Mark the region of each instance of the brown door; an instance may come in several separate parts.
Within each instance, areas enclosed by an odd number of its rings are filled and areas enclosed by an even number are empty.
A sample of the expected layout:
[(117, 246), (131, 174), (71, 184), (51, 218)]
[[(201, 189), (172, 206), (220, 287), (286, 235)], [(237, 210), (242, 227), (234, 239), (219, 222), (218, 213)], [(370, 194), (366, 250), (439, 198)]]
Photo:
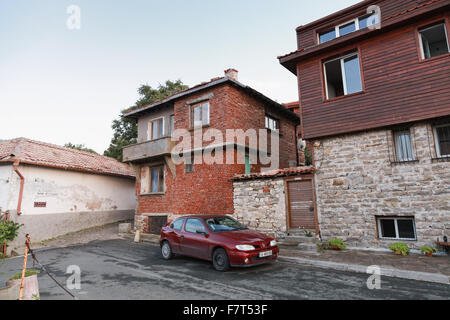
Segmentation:
[(288, 183), (289, 215), (290, 213), (289, 222), (289, 228), (295, 228), (316, 229), (315, 217), (314, 208), (314, 204), (313, 187), (312, 180), (300, 180), (298, 181), (288, 181)]

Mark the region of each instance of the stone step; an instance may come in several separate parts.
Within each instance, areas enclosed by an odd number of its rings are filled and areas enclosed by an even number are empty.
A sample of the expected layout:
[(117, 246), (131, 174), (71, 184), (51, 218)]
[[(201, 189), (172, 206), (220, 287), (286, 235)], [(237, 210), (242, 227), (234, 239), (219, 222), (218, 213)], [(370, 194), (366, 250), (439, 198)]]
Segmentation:
[(315, 234), (315, 230), (311, 230), (295, 229), (290, 229), (289, 231), (288, 229), (287, 235), (292, 236), (306, 236), (306, 235), (308, 232), (312, 234), (314, 238)]
[(313, 243), (300, 243), (297, 247), (298, 250), (312, 252), (317, 252), (317, 244)]
[(287, 236), (285, 237), (285, 241), (290, 242), (307, 243), (315, 243), (315, 237), (307, 237), (303, 235), (304, 236)]

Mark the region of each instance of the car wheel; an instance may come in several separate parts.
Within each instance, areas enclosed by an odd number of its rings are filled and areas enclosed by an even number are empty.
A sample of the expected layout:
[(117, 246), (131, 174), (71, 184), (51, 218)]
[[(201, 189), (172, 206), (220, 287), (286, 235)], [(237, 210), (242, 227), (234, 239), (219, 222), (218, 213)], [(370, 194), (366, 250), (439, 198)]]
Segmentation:
[(215, 270), (223, 272), (228, 270), (230, 268), (229, 259), (225, 249), (221, 248), (219, 248), (214, 251), (213, 256), (213, 266)]
[(169, 242), (167, 241), (165, 241), (162, 243), (161, 250), (162, 255), (165, 260), (169, 260), (173, 258), (173, 255), (171, 247)]

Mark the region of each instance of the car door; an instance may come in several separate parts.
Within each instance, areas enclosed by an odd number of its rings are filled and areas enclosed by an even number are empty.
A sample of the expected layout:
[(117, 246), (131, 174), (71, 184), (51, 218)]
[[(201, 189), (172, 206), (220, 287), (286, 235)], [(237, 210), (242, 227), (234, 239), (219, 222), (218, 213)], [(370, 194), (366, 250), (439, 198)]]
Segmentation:
[[(197, 257), (203, 259), (208, 259), (208, 234), (206, 228), (201, 220), (196, 218), (188, 218), (185, 223), (184, 228), (184, 232), (182, 233), (181, 246), (181, 253), (190, 256)], [(204, 234), (197, 233), (197, 230), (200, 230), (204, 232)]]
[(182, 228), (184, 224), (185, 220), (185, 218), (181, 218), (176, 220), (170, 225), (171, 230), (168, 235), (169, 241), (172, 247), (173, 252), (176, 253), (181, 253), (181, 241), (183, 236), (182, 232)]

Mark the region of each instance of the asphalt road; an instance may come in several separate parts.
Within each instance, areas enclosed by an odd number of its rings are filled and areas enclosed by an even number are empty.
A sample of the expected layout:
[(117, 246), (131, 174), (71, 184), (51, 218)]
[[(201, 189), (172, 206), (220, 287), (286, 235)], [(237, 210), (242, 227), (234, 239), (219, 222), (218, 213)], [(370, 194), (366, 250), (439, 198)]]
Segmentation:
[[(366, 285), (367, 275), (357, 273), (336, 271), (280, 262), (244, 269), (234, 269), (225, 273), (215, 272), (210, 263), (184, 257), (177, 257), (170, 261), (163, 260), (158, 247), (152, 244), (144, 243), (136, 244), (127, 240), (108, 240), (106, 241), (95, 241), (85, 245), (36, 251), (37, 258), (65, 285), (69, 274), (65, 273), (69, 265), (78, 265), (81, 270), (81, 290), (71, 290), (80, 300), (89, 299), (228, 299), (244, 300), (263, 299), (410, 299), (450, 299), (450, 286), (448, 285), (393, 278), (382, 277), (381, 290), (369, 290)], [(39, 279), (41, 299), (70, 299), (70, 297), (45, 274), (41, 272)], [(19, 271), (23, 262), (23, 258), (17, 257), (5, 261), (0, 267), (0, 284), (4, 284), (9, 277)], [(32, 267), (31, 260), (27, 266)]]

